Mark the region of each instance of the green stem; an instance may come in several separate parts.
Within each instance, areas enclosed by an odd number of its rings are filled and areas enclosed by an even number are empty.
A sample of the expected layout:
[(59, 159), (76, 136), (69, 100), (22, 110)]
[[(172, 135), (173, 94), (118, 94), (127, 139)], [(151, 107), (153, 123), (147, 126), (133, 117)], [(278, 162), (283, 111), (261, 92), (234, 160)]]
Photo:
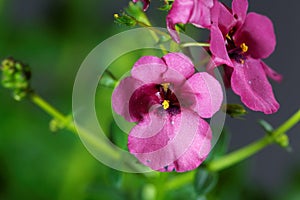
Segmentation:
[[(226, 155), (216, 160), (210, 162), (207, 166), (208, 169), (212, 171), (219, 171), (226, 168), (231, 166), (251, 156), (258, 152), (267, 146), (274, 143), (277, 137), (279, 137), (284, 134), (300, 121), (300, 108), (297, 112), (284, 123), (270, 134), (240, 149)], [(194, 171), (188, 172), (181, 175), (178, 175), (165, 184), (165, 189), (169, 191), (177, 189), (184, 185), (190, 183), (194, 180), (195, 174), (195, 169)]]
[(66, 128), (74, 133), (78, 133), (77, 132), (73, 123), (69, 118), (65, 116), (52, 106), (38, 95), (36, 93), (32, 93), (30, 97), (31, 97), (32, 102), (34, 103), (42, 109), (51, 116), (58, 120), (62, 123), (63, 123)]
[(283, 133), (285, 133), (300, 121), (300, 109), (291, 117), (283, 124), (279, 127), (273, 132), (274, 136), (278, 136)]
[(226, 155), (216, 160), (211, 161), (207, 166), (209, 170), (214, 171), (219, 171), (223, 169), (233, 165), (253, 155), (267, 146), (274, 143), (278, 137), (285, 133), (300, 121), (300, 108), (297, 112), (284, 123), (270, 134), (257, 141), (250, 144), (240, 149)]
[[(42, 98), (38, 95), (36, 93), (32, 93), (30, 97), (31, 97), (32, 102), (34, 103), (55, 119), (59, 120), (64, 126), (66, 128), (72, 132), (76, 134), (77, 134), (77, 131), (75, 127), (74, 123), (70, 118), (66, 116), (61, 113)], [(102, 152), (107, 155), (112, 159), (114, 159), (118, 161), (120, 157), (120, 154), (108, 144), (104, 141), (87, 132), (87, 131), (79, 127), (77, 127), (81, 129), (80, 132), (80, 136), (84, 138), (87, 141), (93, 146), (98, 149)]]
[[(158, 43), (159, 41), (159, 36), (157, 34), (165, 35), (165, 33), (160, 31), (155, 28), (153, 28), (150, 22), (146, 16), (147, 24), (143, 24), (140, 22), (138, 23), (140, 26), (149, 28), (151, 30), (150, 33), (154, 40)], [(163, 54), (167, 54), (168, 52), (163, 44), (159, 44), (160, 49), (162, 50)]]
[(201, 43), (195, 42), (192, 42), (188, 43), (184, 43), (180, 45), (181, 48), (192, 47), (208, 47), (211, 45), (208, 43)]
[(219, 171), (230, 166), (235, 164), (253, 155), (268, 145), (272, 143), (273, 143), (273, 141), (272, 137), (268, 136), (265, 136), (259, 140), (252, 143), (240, 149), (235, 151), (216, 160), (211, 161), (208, 165), (207, 168), (212, 171)]

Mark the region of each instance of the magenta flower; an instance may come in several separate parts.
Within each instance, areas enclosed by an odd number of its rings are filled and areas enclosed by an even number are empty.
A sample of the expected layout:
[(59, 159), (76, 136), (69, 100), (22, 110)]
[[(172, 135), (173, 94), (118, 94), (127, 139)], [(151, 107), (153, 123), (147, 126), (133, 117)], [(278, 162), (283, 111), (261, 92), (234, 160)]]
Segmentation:
[(207, 156), (210, 150), (212, 134), (208, 123), (201, 118), (209, 118), (220, 109), (223, 96), (221, 87), (218, 81), (208, 74), (204, 72), (194, 73), (194, 67), (189, 58), (180, 53), (170, 53), (161, 58), (150, 56), (143, 57), (136, 62), (131, 71), (131, 76), (123, 79), (113, 93), (112, 98), (112, 106), (116, 113), (123, 116), (127, 120), (131, 122), (137, 122), (137, 124), (130, 132), (128, 139), (128, 148), (130, 152), (137, 157), (139, 161), (154, 170), (163, 171), (173, 171), (182, 172), (194, 169), (200, 165)]
[(213, 6), (213, 0), (175, 0), (172, 5), (172, 7), (168, 14), (166, 19), (167, 23), (167, 27), (170, 33), (170, 34), (175, 41), (179, 43), (179, 38), (178, 34), (175, 29), (175, 25), (179, 23), (181, 23), (185, 24), (190, 23), (200, 28), (209, 28), (211, 24), (211, 15), (210, 11)]
[(279, 82), (282, 77), (266, 65), (261, 59), (268, 57), (275, 49), (276, 41), (273, 25), (270, 19), (265, 16), (254, 13), (247, 14), (248, 4), (248, 0), (233, 0), (232, 5), (232, 9), (228, 8), (221, 3), (215, 3), (212, 11), (212, 20), (213, 24), (210, 29), (211, 33), (210, 50), (213, 56), (214, 61), (216, 65), (225, 65), (225, 69), (226, 77), (229, 77), (231, 86), (234, 92), (241, 97), (241, 101), (249, 108), (256, 111), (261, 111), (266, 114), (270, 114), (275, 112), (279, 109), (279, 105), (274, 96), (271, 85), (268, 81), (267, 76)]
[(145, 12), (148, 8), (150, 3), (150, 0), (131, 0), (135, 3), (138, 3), (136, 2), (141, 1), (143, 4), (143, 9)]

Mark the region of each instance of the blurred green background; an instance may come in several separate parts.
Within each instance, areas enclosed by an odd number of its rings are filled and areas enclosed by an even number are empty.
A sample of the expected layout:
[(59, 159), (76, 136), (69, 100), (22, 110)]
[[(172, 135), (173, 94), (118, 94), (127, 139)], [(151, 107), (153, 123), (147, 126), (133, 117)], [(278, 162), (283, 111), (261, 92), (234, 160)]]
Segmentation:
[[(17, 102), (12, 99), (10, 92), (0, 87), (0, 199), (70, 199), (74, 200), (89, 199), (141, 199), (145, 191), (144, 187), (147, 179), (139, 175), (120, 173), (105, 166), (91, 156), (82, 144), (79, 138), (70, 132), (62, 130), (54, 133), (49, 130), (49, 121), (52, 119), (28, 100)], [(128, 28), (113, 24), (113, 14), (120, 11), (127, 4), (127, 0), (117, 1), (99, 0), (76, 1), (53, 0), (0, 0), (0, 59), (11, 56), (30, 64), (33, 73), (32, 82), (33, 88), (50, 103), (66, 114), (71, 113), (73, 80), (81, 63), (89, 52), (103, 40)], [(298, 149), (292, 155), (277, 147), (272, 147), (261, 157), (257, 157), (258, 161), (250, 160), (223, 171), (220, 175), (219, 182), (212, 199), (285, 199), (296, 200), (300, 199), (300, 179)], [(289, 87), (300, 81), (291, 75), (284, 71), (285, 78), (294, 82), (281, 86), (276, 86), (274, 90), (279, 90), (278, 96), (284, 110), (277, 116), (268, 118), (276, 125), (281, 123), (299, 107), (299, 90), (290, 96), (289, 101), (284, 101)], [(241, 126), (246, 126), (245, 122), (235, 121), (231, 119), (227, 122), (232, 126), (231, 130), (235, 133), (230, 136), (233, 140), (230, 149), (241, 146), (257, 138), (262, 132), (252, 135), (247, 132), (247, 136), (237, 134), (244, 134)], [(191, 184), (167, 196), (168, 199), (192, 199), (196, 198)], [(164, 26), (164, 13), (151, 8), (149, 13), (155, 13), (150, 18), (156, 20), (154, 24)], [(270, 58), (269, 63), (285, 63), (284, 69), (277, 66), (273, 67), (281, 72), (287, 69), (293, 62), (287, 63), (283, 57), (277, 61), (275, 56)], [(116, 65), (130, 66), (144, 52), (133, 55), (128, 59), (114, 63)], [(281, 31), (279, 14), (267, 10), (266, 13), (278, 21), (279, 38), (285, 38)], [(103, 93), (108, 106), (111, 90), (107, 89), (98, 93), (99, 100)], [(266, 180), (262, 185), (257, 178), (253, 178), (253, 174), (269, 174)], [(108, 113), (98, 113), (100, 117), (104, 117), (108, 121), (111, 117), (110, 107), (106, 106)], [(299, 145), (299, 125), (298, 136), (293, 138), (292, 147)], [(265, 116), (259, 115), (252, 115), (247, 119), (254, 121)], [(264, 161), (269, 154), (276, 158), (272, 163)], [(275, 170), (279, 162), (287, 164), (280, 170)], [(290, 1), (296, 5), (289, 4), (287, 8), (297, 7), (298, 1)], [(265, 6), (270, 6), (271, 2), (265, 1)], [(281, 181), (277, 185), (267, 183)], [(255, 4), (260, 9), (264, 4)], [(107, 131), (111, 127), (107, 121)], [(282, 52), (285, 46), (280, 46)], [(161, 3), (157, 0), (154, 5)], [(277, 52), (277, 56), (284, 56)], [(241, 138), (248, 138), (241, 142)], [(283, 6), (277, 3), (277, 7)], [(298, 134), (294, 130), (292, 134)], [(264, 11), (263, 7), (260, 12)]]

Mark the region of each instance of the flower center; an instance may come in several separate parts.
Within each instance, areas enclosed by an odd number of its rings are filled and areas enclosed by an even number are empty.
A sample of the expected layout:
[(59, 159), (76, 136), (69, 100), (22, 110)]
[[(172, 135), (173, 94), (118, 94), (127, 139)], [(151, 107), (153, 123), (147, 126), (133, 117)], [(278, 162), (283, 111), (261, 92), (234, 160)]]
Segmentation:
[(243, 53), (246, 53), (248, 50), (248, 46), (244, 43), (243, 42), (240, 46), (240, 48), (241, 48)]
[(169, 114), (174, 115), (180, 113), (180, 105), (178, 100), (176, 96), (172, 90), (170, 89), (171, 85), (170, 83), (164, 83), (157, 85), (159, 100), (160, 98), (160, 104), (161, 104), (163, 109), (167, 111)]
[(167, 100), (164, 100), (162, 104), (164, 110), (166, 110), (170, 107), (169, 102), (171, 101)]
[(248, 52), (249, 48), (247, 44), (246, 46), (246, 43), (243, 43), (239, 46), (236, 45), (234, 41), (232, 36), (234, 33), (234, 31), (230, 31), (226, 36), (226, 47), (230, 58), (233, 59), (238, 62), (242, 64), (244, 64), (247, 56), (245, 53)]

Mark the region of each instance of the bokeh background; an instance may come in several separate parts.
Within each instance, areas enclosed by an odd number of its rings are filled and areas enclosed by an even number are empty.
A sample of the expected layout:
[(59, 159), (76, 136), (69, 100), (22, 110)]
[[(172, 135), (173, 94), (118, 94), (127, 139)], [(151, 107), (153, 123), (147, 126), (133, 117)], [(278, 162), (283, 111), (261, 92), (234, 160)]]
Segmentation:
[[(140, 199), (145, 180), (130, 174), (121, 174), (103, 165), (91, 156), (82, 144), (78, 137), (67, 131), (62, 130), (54, 133), (49, 130), (49, 121), (52, 119), (28, 100), (17, 102), (12, 99), (10, 92), (0, 87), (0, 199), (70, 199), (74, 200), (87, 199)], [(39, 94), (65, 114), (70, 114), (72, 102), (72, 88), (76, 73), (87, 54), (97, 45), (108, 37), (127, 29), (127, 28), (113, 23), (113, 14), (119, 11), (128, 4), (128, 0), (89, 0), (85, 1), (45, 0), (0, 0), (0, 59), (11, 56), (30, 64), (33, 72), (32, 85)], [(273, 20), (277, 37), (277, 47), (272, 56), (265, 60), (268, 65), (282, 74), (284, 78), (281, 84), (272, 82), (273, 88), (281, 107), (277, 114), (266, 116), (260, 113), (249, 112), (244, 120), (227, 118), (226, 126), (230, 133), (230, 141), (229, 150), (234, 150), (262, 137), (264, 133), (257, 123), (258, 119), (265, 119), (276, 127), (299, 109), (299, 47), (300, 23), (299, 0), (282, 1), (251, 0), (249, 10), (264, 14)], [(300, 128), (299, 124), (288, 133), (293, 152), (288, 152), (276, 145), (268, 147), (258, 154), (242, 163), (223, 171), (220, 175), (220, 181), (216, 191), (220, 199), (300, 199), (300, 144)], [(153, 0), (153, 4), (147, 13), (155, 26), (165, 27), (165, 13), (154, 8), (163, 2)], [(230, 90), (227, 94), (229, 102), (239, 103), (239, 99)], [(120, 62), (116, 64), (131, 65), (139, 55), (126, 62)], [(120, 183), (121, 178), (130, 180), (131, 185), (125, 185)], [(190, 34), (196, 37), (199, 33), (190, 28)], [(109, 100), (111, 91), (107, 91), (105, 99)]]

